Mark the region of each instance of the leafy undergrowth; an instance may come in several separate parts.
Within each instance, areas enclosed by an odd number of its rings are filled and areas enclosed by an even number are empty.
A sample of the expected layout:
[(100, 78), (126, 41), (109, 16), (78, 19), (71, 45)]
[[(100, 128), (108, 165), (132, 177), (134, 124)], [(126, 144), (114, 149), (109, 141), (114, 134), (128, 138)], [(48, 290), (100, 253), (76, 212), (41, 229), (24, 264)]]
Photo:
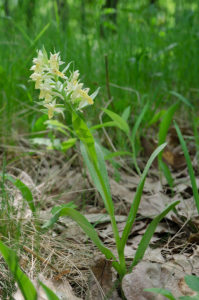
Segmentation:
[[(59, 295), (70, 292), (70, 299), (77, 297), (83, 299), (105, 299), (105, 294), (109, 295), (107, 299), (120, 299), (113, 282), (116, 278), (109, 262), (104, 259), (78, 226), (76, 223), (64, 217), (48, 232), (40, 228), (51, 216), (50, 211), (53, 206), (67, 203), (72, 201), (84, 214), (97, 230), (100, 237), (106, 245), (114, 251), (115, 246), (109, 218), (105, 213), (102, 201), (97, 192), (93, 187), (79, 154), (72, 149), (65, 155), (55, 151), (51, 151), (32, 149), (26, 140), (21, 140), (23, 146), (9, 147), (2, 149), (1, 162), (5, 165), (5, 172), (20, 180), (29, 187), (33, 194), (37, 213), (33, 216), (29, 207), (23, 198), (19, 190), (6, 180), (1, 181), (1, 239), (9, 246), (16, 251), (20, 259), (20, 266), (31, 279), (43, 277), (47, 280), (46, 284), (59, 291)], [(172, 175), (175, 183), (172, 189), (159, 172), (155, 164), (148, 174), (136, 222), (131, 232), (125, 252), (130, 264), (143, 234), (150, 220), (164, 209), (165, 205), (175, 200), (181, 200), (176, 212), (169, 213), (159, 225), (143, 260), (133, 272), (124, 279), (123, 288), (128, 290), (128, 276), (134, 276), (131, 282), (132, 288), (139, 290), (140, 295), (145, 288), (170, 288), (176, 296), (190, 293), (182, 279), (184, 274), (192, 274), (199, 275), (198, 251), (198, 215), (194, 200), (190, 181), (184, 158), (177, 150), (179, 146), (175, 139), (175, 135), (171, 129), (170, 138), (170, 142), (163, 154), (163, 159), (172, 169)], [(121, 163), (118, 159), (119, 169), (107, 164), (111, 188), (114, 201), (116, 218), (121, 233), (140, 177), (134, 172), (132, 162), (123, 158)], [(13, 280), (2, 260), (1, 263), (1, 280), (0, 292), (3, 299), (14, 294)], [(138, 159), (141, 169), (150, 151), (156, 146), (147, 139), (142, 141), (145, 152), (145, 156)], [(194, 152), (190, 151), (192, 155), (193, 166), (197, 168), (197, 160)], [(160, 274), (167, 274), (163, 276), (150, 276), (151, 271)], [(135, 279), (143, 277), (138, 286)], [(18, 290), (14, 298), (20, 299)], [(133, 287), (132, 282), (137, 284)]]

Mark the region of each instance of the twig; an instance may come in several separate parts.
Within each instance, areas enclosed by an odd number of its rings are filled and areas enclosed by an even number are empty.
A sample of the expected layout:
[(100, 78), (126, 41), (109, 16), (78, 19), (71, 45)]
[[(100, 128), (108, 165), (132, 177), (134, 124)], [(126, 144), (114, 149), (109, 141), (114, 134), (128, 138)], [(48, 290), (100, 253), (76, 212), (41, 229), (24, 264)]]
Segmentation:
[[(117, 151), (110, 138), (105, 128), (103, 126), (102, 129), (104, 133), (104, 134), (106, 137), (113, 151), (115, 152)], [(102, 117), (104, 113), (104, 111), (102, 111), (99, 116), (100, 122), (100, 124), (103, 124)], [(106, 103), (105, 108), (107, 108), (112, 101), (112, 99), (111, 99)]]
[(32, 250), (26, 246), (23, 246), (23, 249), (27, 252), (31, 254), (36, 258), (42, 262), (42, 263), (47, 265), (48, 266), (58, 273), (59, 273), (61, 272), (50, 263), (45, 259)]
[(124, 87), (117, 85), (113, 83), (109, 83), (110, 86), (123, 90), (130, 92), (135, 93), (137, 97), (139, 103), (141, 103), (140, 95), (138, 91), (134, 89), (128, 87)]

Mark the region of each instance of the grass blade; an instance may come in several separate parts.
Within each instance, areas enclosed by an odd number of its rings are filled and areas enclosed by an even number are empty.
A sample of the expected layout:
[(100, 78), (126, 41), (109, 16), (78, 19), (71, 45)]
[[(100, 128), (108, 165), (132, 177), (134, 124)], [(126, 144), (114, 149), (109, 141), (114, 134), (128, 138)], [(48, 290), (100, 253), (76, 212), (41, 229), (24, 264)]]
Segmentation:
[(151, 292), (162, 295), (171, 300), (176, 300), (176, 299), (170, 291), (165, 289), (157, 288), (150, 288), (148, 289), (144, 289), (144, 291)]
[[(171, 123), (174, 115), (179, 106), (179, 102), (171, 106), (164, 115), (162, 120), (160, 124), (159, 132), (158, 137), (158, 145), (160, 145), (166, 141), (166, 137)], [(162, 154), (160, 152), (159, 157), (160, 158), (162, 158)]]
[(193, 105), (191, 104), (189, 100), (180, 94), (174, 91), (170, 91), (170, 94), (174, 95), (176, 97), (185, 104), (191, 108), (193, 108)]
[(26, 300), (36, 300), (37, 298), (37, 294), (36, 290), (34, 286), (30, 280), (21, 270), (18, 265), (18, 260), (17, 256), (15, 252), (5, 245), (0, 241), (0, 251), (15, 279), (25, 299)]
[(163, 143), (165, 144), (159, 146), (152, 154), (147, 163), (142, 175), (138, 186), (136, 192), (133, 202), (131, 206), (130, 210), (126, 223), (122, 236), (121, 243), (121, 249), (124, 249), (125, 246), (130, 232), (133, 224), (134, 223), (139, 206), (142, 194), (145, 181), (148, 171), (152, 163), (159, 153), (163, 150), (166, 145), (166, 143)]
[(47, 296), (48, 300), (60, 300), (54, 292), (43, 283), (40, 281), (39, 282), (39, 283), (42, 287), (45, 292), (46, 296)]
[[(7, 174), (4, 174), (4, 178), (8, 180), (19, 189), (24, 199), (25, 200), (26, 200), (32, 212), (34, 213), (36, 209), (35, 208), (34, 202), (33, 198), (32, 193), (30, 190), (21, 180), (13, 178), (13, 177)], [(3, 176), (1, 172), (0, 175), (1, 176)]]
[(193, 191), (193, 194), (196, 205), (199, 214), (199, 195), (194, 172), (188, 150), (186, 144), (179, 127), (178, 127), (177, 123), (174, 123), (178, 137), (180, 141), (182, 149), (183, 150), (187, 165), (188, 169), (188, 171), (190, 178)]
[(50, 25), (50, 23), (49, 23), (44, 26), (44, 27), (39, 33), (34, 40), (31, 46), (33, 47), (36, 43), (42, 36), (47, 30)]
[(129, 127), (126, 121), (121, 117), (117, 114), (111, 111), (112, 110), (105, 109), (101, 109), (115, 122), (116, 126), (126, 133), (128, 135), (130, 131)]
[[(160, 145), (166, 141), (166, 137), (170, 126), (174, 115), (179, 106), (179, 102), (173, 105), (166, 111), (160, 124), (158, 140), (158, 145)], [(158, 156), (158, 159), (159, 169), (163, 171), (164, 175), (168, 182), (171, 188), (173, 186), (173, 179), (170, 171), (162, 161), (162, 154), (161, 152)], [(172, 186), (171, 185), (172, 183)]]
[(131, 137), (130, 141), (131, 139), (131, 144), (133, 152), (132, 157), (133, 155), (133, 162), (135, 167), (138, 174), (141, 175), (140, 169), (139, 168), (137, 164), (136, 157), (135, 140), (137, 131), (147, 110), (149, 105), (148, 106), (148, 102), (144, 107), (135, 124), (132, 131)]
[(131, 263), (130, 271), (132, 271), (132, 268), (142, 259), (147, 248), (154, 233), (156, 228), (159, 223), (167, 214), (170, 211), (178, 204), (181, 202), (179, 201), (174, 201), (174, 202), (167, 206), (159, 215), (155, 217), (148, 227), (140, 242), (137, 250), (132, 264)]
[(170, 170), (168, 166), (161, 160), (159, 162), (159, 166), (161, 170), (162, 170), (167, 181), (171, 189), (173, 189), (174, 183), (174, 181)]
[(107, 122), (105, 122), (101, 124), (96, 125), (91, 127), (90, 130), (95, 130), (106, 127), (113, 127), (117, 126), (116, 123), (117, 122), (111, 121)]

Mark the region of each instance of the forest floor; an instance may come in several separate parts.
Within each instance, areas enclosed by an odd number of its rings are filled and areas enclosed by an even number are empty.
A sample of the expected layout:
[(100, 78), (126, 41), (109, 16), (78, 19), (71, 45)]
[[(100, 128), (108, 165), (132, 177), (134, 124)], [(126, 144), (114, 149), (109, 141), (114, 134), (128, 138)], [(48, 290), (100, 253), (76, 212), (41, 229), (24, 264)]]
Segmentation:
[[(62, 218), (48, 231), (41, 230), (41, 225), (50, 219), (52, 206), (68, 203), (72, 200), (93, 225), (106, 246), (115, 251), (115, 245), (109, 217), (106, 213), (103, 203), (97, 191), (93, 186), (79, 153), (72, 149), (65, 154), (54, 150), (50, 151), (30, 145), (26, 139), (21, 138), (15, 146), (2, 145), (1, 159), (2, 164), (6, 164), (5, 172), (20, 180), (29, 187), (33, 194), (37, 211), (34, 217), (31, 212), (21, 193), (8, 182), (4, 182), (2, 197), (4, 204), (4, 210), (1, 216), (1, 230), (4, 242), (16, 250), (20, 259), (20, 266), (31, 279), (40, 278), (51, 288), (56, 292), (60, 299), (90, 299), (94, 300), (107, 299), (121, 299), (114, 286), (116, 275), (111, 267), (111, 263), (105, 259), (87, 237), (76, 223), (67, 218)], [(163, 155), (165, 161), (172, 170), (172, 174), (175, 183), (173, 189), (169, 187), (164, 177), (160, 173), (155, 162), (149, 172), (145, 185), (143, 194), (136, 221), (131, 231), (125, 251), (126, 258), (131, 262), (140, 241), (150, 221), (164, 209), (165, 205), (175, 200), (181, 200), (176, 210), (169, 213), (158, 226), (143, 260), (134, 268), (132, 273), (126, 276), (123, 281), (123, 289), (128, 300), (156, 299), (153, 293), (142, 292), (146, 288), (166, 288), (172, 291), (175, 296), (192, 295), (183, 278), (187, 274), (199, 275), (199, 237), (198, 233), (199, 219), (193, 196), (191, 184), (184, 157), (180, 151), (180, 146), (172, 129), (169, 135), (169, 143)], [(112, 194), (115, 206), (115, 214), (120, 232), (122, 232), (128, 212), (139, 182), (139, 177), (134, 171), (130, 161), (119, 159), (120, 168), (116, 169), (109, 163), (107, 164)], [(0, 278), (0, 292), (4, 300), (9, 298), (12, 290), (15, 300), (23, 299), (19, 291), (13, 287), (13, 281), (2, 259), (1, 258)], [(139, 167), (143, 168), (154, 146), (153, 141), (149, 142), (148, 138), (142, 141), (145, 152), (138, 160)], [(197, 158), (190, 143), (189, 147), (192, 157), (193, 167), (197, 167)], [(41, 291), (39, 299), (46, 299)], [(196, 178), (199, 184), (199, 173)]]

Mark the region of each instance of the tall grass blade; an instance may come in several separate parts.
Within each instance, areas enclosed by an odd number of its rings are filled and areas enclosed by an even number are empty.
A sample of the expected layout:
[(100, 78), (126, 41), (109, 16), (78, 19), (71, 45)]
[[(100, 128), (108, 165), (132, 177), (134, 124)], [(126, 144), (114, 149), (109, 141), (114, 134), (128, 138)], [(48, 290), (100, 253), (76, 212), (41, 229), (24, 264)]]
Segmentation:
[[(158, 145), (160, 145), (166, 141), (166, 137), (170, 126), (174, 115), (179, 106), (179, 102), (171, 106), (164, 115), (162, 120), (160, 124), (159, 132), (158, 137)], [(162, 153), (160, 153), (159, 156), (159, 158), (162, 158)]]
[(133, 162), (135, 167), (138, 174), (141, 175), (141, 172), (138, 165), (137, 166), (136, 155), (135, 143), (136, 135), (137, 131), (148, 108), (149, 104), (147, 103), (144, 107), (135, 124), (132, 131), (131, 138), (131, 143), (133, 152), (132, 154), (133, 158)]
[(176, 97), (186, 105), (190, 107), (191, 108), (193, 108), (193, 106), (188, 99), (183, 96), (180, 94), (174, 91), (171, 91), (170, 94), (174, 95)]
[(39, 33), (34, 40), (31, 46), (33, 47), (33, 45), (34, 47), (37, 42), (47, 30), (49, 28), (50, 24), (51, 23), (49, 23), (44, 26), (44, 27)]
[(60, 22), (60, 20), (59, 15), (57, 2), (55, 0), (53, 1), (55, 16), (58, 29), (59, 28)]
[(193, 191), (193, 194), (196, 205), (199, 214), (199, 195), (194, 172), (189, 154), (185, 141), (183, 137), (180, 129), (176, 122), (174, 123), (178, 137), (180, 141), (182, 149), (183, 150), (187, 165), (188, 169), (188, 171), (190, 178)]
[(138, 210), (142, 194), (145, 181), (148, 171), (152, 163), (159, 153), (165, 148), (166, 144), (165, 142), (164, 144), (160, 145), (152, 154), (147, 163), (142, 175), (138, 186), (136, 192), (135, 197), (134, 197), (126, 223), (125, 228), (124, 228), (121, 240), (121, 249), (124, 249), (125, 246), (130, 232), (136, 217), (137, 211)]
[[(163, 116), (162, 122), (160, 124), (158, 139), (158, 145), (160, 145), (166, 141), (166, 137), (170, 126), (174, 115), (179, 106), (179, 102), (171, 106)], [(158, 156), (158, 162), (160, 170), (162, 170), (168, 183), (171, 188), (173, 187), (173, 180), (172, 175), (169, 169), (162, 161), (162, 154), (161, 152)]]
[(32, 40), (24, 30), (23, 27), (18, 24), (14, 21), (13, 22), (14, 26), (19, 30), (24, 38), (28, 41), (31, 46), (33, 42)]
[(15, 279), (25, 299), (26, 300), (36, 300), (37, 298), (37, 294), (36, 290), (34, 286), (27, 276), (22, 272), (18, 265), (18, 259), (16, 253), (0, 241), (0, 251)]

